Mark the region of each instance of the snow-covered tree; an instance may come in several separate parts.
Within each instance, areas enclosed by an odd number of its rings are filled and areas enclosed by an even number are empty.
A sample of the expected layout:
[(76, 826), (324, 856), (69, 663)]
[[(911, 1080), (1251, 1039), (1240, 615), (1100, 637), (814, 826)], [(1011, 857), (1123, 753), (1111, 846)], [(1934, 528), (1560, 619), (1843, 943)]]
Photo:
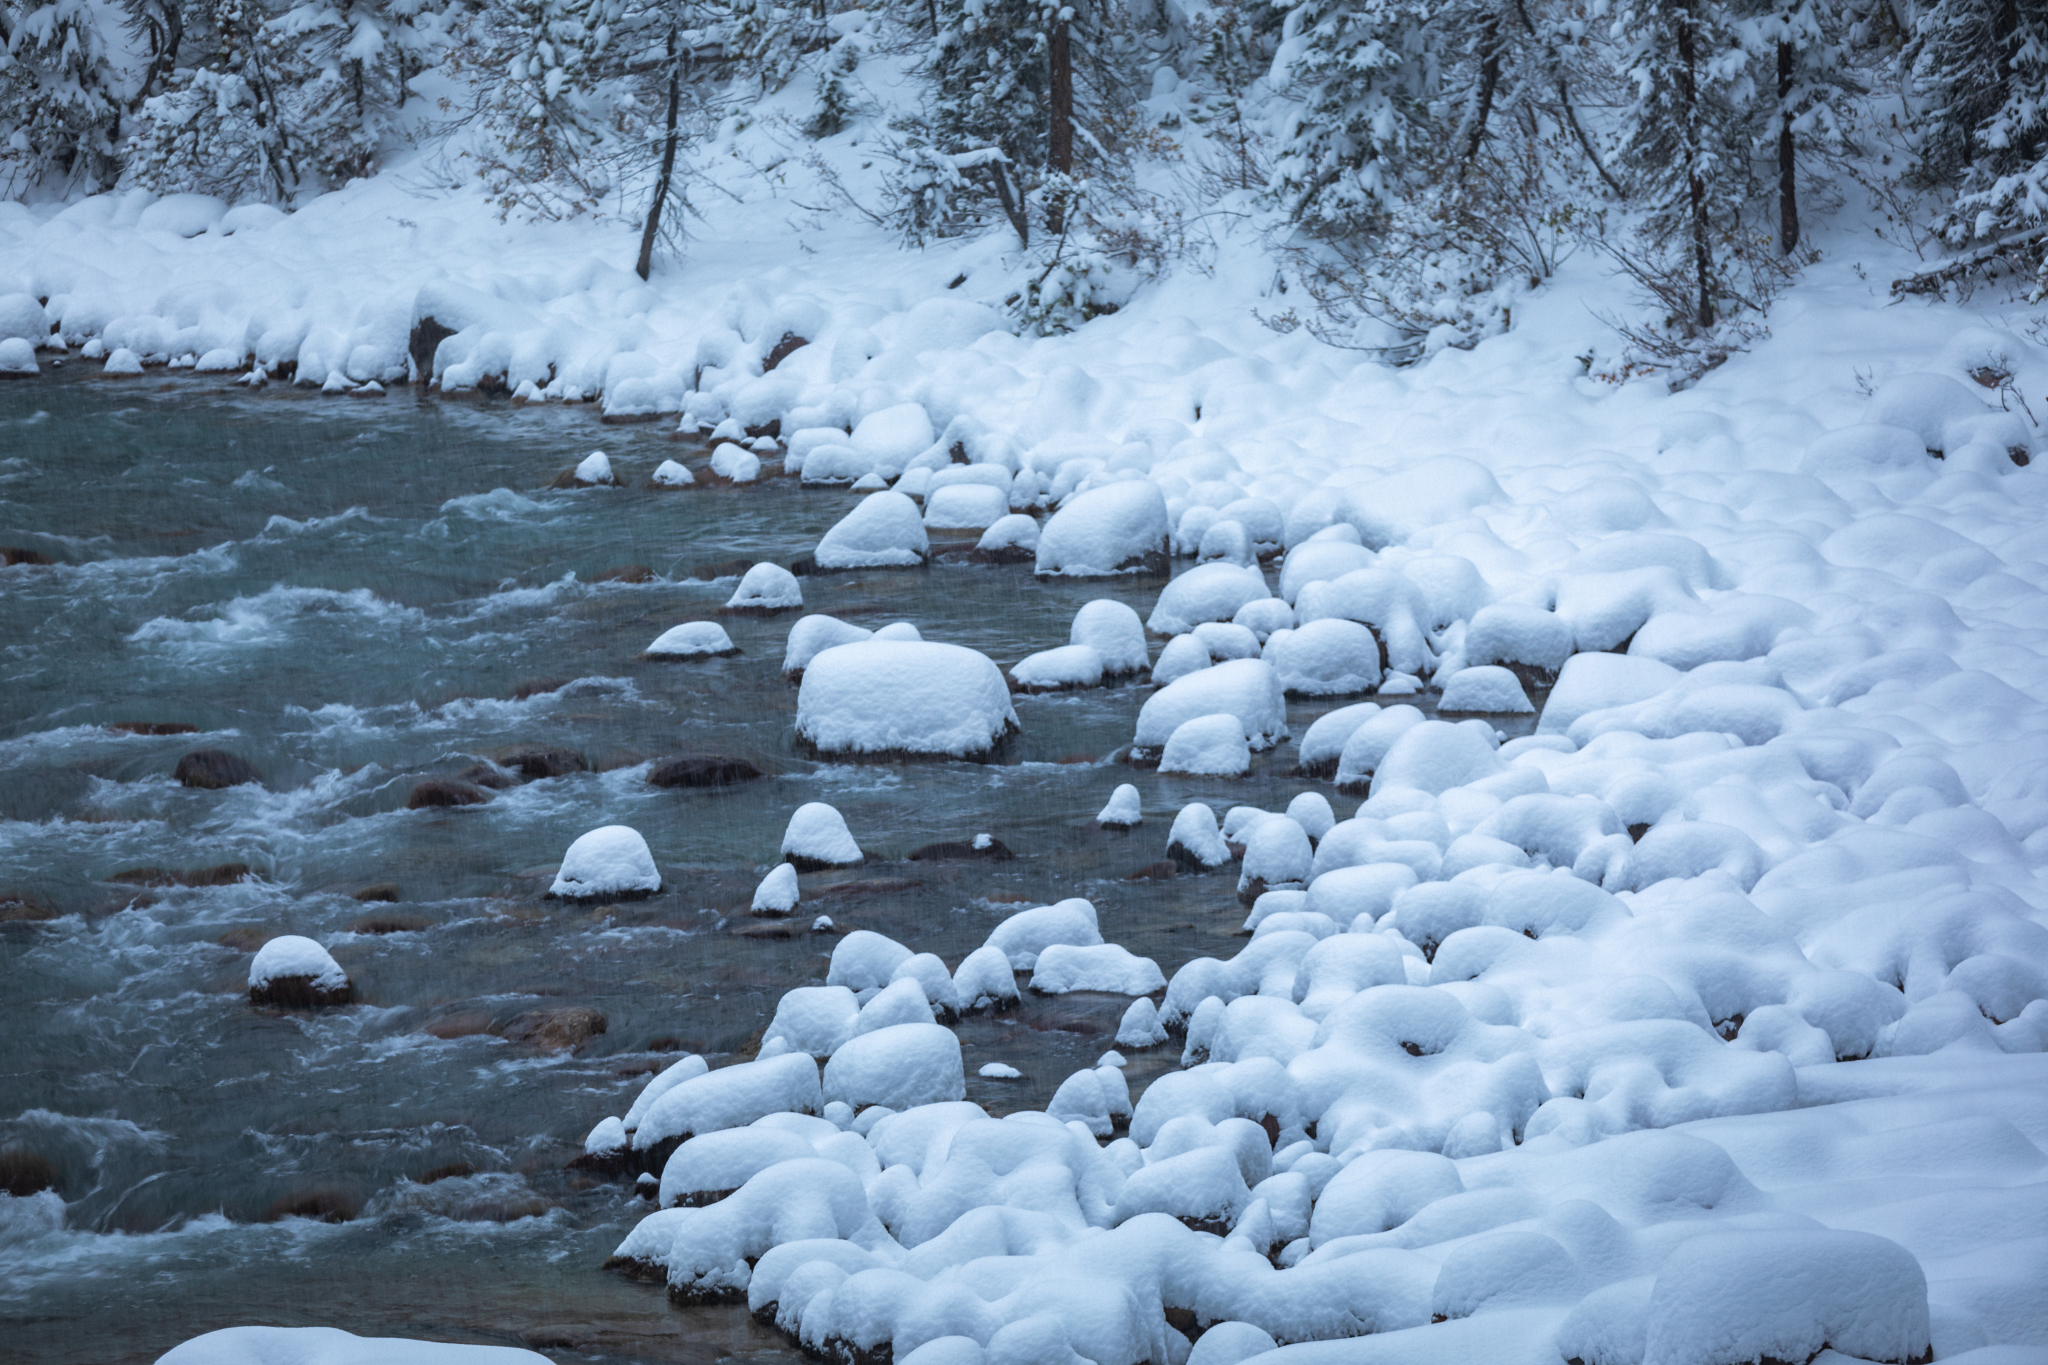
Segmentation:
[(479, 154), (486, 183), (505, 211), (521, 208), (544, 215), (592, 210), (608, 194), (619, 135), (616, 101), (621, 92), (615, 73), (608, 68), (613, 22), (624, 10), (623, 0), (496, 0), (473, 21), (464, 67), (476, 80), (483, 127), (497, 144)]
[(1711, 330), (1724, 313), (1732, 290), (1723, 259), (1751, 193), (1749, 125), (1756, 89), (1739, 19), (1719, 0), (1621, 0), (1612, 28), (1634, 96), (1621, 118), (1622, 155), (1635, 201), (1646, 211), (1635, 262), (1638, 273), (1671, 309), (1674, 324), (1687, 333)]
[(374, 171), (380, 149), (395, 134), (397, 116), (409, 97), (405, 82), (436, 60), (446, 45), (441, 12), (423, 0), (307, 0), (289, 7), (265, 26), (265, 36), (278, 50), (278, 58), (293, 89), (292, 117), (308, 168), (331, 186)]
[(1954, 183), (1957, 198), (1938, 226), (1952, 245), (1962, 245), (2048, 220), (2048, 4), (2040, 0), (1935, 0), (1919, 16), (1914, 37), (1912, 86), (1922, 102), (1918, 146), (1922, 168), (1930, 178)]
[(1798, 176), (1802, 150), (1840, 143), (1842, 135), (1841, 100), (1856, 84), (1847, 66), (1838, 17), (1828, 0), (1767, 0), (1754, 25), (1757, 45), (1764, 64), (1764, 89), (1759, 92), (1757, 107), (1763, 118), (1757, 141), (1776, 166), (1779, 248), (1788, 254), (1797, 248), (1801, 234), (1798, 203)]
[(1421, 160), (1433, 159), (1431, 107), (1442, 91), (1447, 42), (1441, 7), (1424, 0), (1303, 0), (1287, 12), (1274, 70), (1276, 81), (1300, 89), (1304, 102), (1281, 141), (1270, 186), (1297, 223), (1316, 235), (1345, 238), (1371, 231), (1416, 178)]
[(304, 174), (303, 150), (292, 116), (293, 87), (280, 50), (265, 32), (268, 17), (253, 0), (215, 0), (186, 8), (183, 51), (205, 53), (196, 65), (174, 69), (163, 92), (142, 101), (129, 169), (139, 184), (161, 191), (196, 190), (233, 197), (253, 194), (288, 200), (300, 190)]
[(29, 0), (25, 4), (0, 3), (0, 163), (18, 184), (61, 182), (62, 186), (98, 190), (112, 186), (120, 171), (117, 144), (121, 134), (123, 103), (98, 11), (85, 0)]
[(1049, 57), (1051, 14), (1043, 0), (946, 0), (937, 8), (940, 28), (929, 70), (934, 89), (932, 134), (942, 152), (957, 153), (988, 147), (1000, 148), (1016, 167), (1035, 172), (1046, 164), (1051, 80)]

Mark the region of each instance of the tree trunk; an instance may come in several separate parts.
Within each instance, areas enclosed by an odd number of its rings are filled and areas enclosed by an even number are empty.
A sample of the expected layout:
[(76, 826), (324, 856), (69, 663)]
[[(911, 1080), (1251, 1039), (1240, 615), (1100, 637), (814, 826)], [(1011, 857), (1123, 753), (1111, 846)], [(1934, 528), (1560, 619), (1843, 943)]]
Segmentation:
[(1684, 125), (1683, 134), (1697, 298), (1696, 323), (1701, 330), (1712, 328), (1715, 318), (1711, 292), (1712, 257), (1706, 213), (1706, 193), (1700, 165), (1702, 158), (1696, 44), (1694, 17), (1699, 0), (1685, 0), (1678, 6), (1677, 49), (1679, 68), (1679, 104)]
[(1019, 235), (1021, 248), (1029, 248), (1028, 216), (1013, 196), (1004, 164), (1000, 162), (990, 162), (989, 168), (1002, 210)]
[[(1070, 175), (1073, 169), (1073, 84), (1069, 21), (1063, 17), (1055, 21), (1049, 46), (1050, 118), (1048, 133), (1048, 166), (1056, 175)], [(1064, 190), (1057, 190), (1048, 198), (1047, 227), (1054, 235), (1064, 232), (1067, 207)]]
[(664, 206), (670, 194), (678, 141), (680, 86), (680, 69), (676, 59), (677, 33), (672, 26), (667, 35), (667, 52), (669, 75), (665, 141), (661, 166), (653, 199), (644, 222), (636, 272), (644, 282), (650, 277), (653, 251)]
[(1498, 16), (1489, 14), (1482, 27), (1481, 42), (1482, 57), (1476, 103), (1467, 143), (1463, 153), (1463, 161), (1469, 163), (1475, 156), (1483, 143), (1501, 72), (1501, 63)]
[(1791, 100), (1794, 83), (1794, 58), (1790, 42), (1781, 38), (1777, 45), (1777, 84), (1779, 128), (1778, 157), (1781, 249), (1788, 257), (1797, 247), (1800, 235), (1796, 183), (1795, 141), (1792, 126)]

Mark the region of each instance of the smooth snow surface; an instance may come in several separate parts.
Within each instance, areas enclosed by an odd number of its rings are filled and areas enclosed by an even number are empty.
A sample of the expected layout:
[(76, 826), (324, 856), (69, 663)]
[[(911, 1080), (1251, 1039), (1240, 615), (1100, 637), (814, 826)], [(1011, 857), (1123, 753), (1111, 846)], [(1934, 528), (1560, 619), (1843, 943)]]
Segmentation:
[(0, 374), (23, 376), (33, 376), (39, 372), (34, 345), (21, 337), (8, 337), (0, 340)]
[(158, 1365), (542, 1365), (548, 1357), (520, 1348), (395, 1338), (361, 1337), (333, 1327), (286, 1328), (259, 1326), (223, 1328), (188, 1340), (158, 1358)]
[(1032, 654), (1012, 667), (1010, 678), (1022, 691), (1051, 691), (1087, 688), (1100, 685), (1104, 675), (1102, 656), (1093, 647), (1086, 645), (1068, 645)]
[(1163, 556), (1168, 538), (1166, 503), (1157, 486), (1146, 480), (1129, 480), (1093, 488), (1065, 501), (1041, 529), (1035, 567), (1038, 574), (1092, 577), (1137, 569), (1150, 557)]
[(819, 652), (837, 645), (870, 639), (875, 634), (872, 630), (845, 622), (828, 615), (805, 615), (795, 623), (788, 636), (782, 670), (786, 676), (800, 674)]
[(1105, 675), (1123, 675), (1142, 672), (1147, 668), (1148, 653), (1143, 624), (1135, 610), (1123, 603), (1110, 599), (1097, 599), (1082, 606), (1076, 613), (1070, 629), (1070, 644), (1093, 648), (1102, 660)]
[(876, 639), (830, 647), (809, 660), (797, 697), (797, 735), (823, 754), (903, 754), (966, 757), (984, 755), (1019, 726), (1001, 671), (986, 656), (962, 646), (932, 642)]
[(1159, 760), (1159, 772), (1205, 776), (1236, 777), (1245, 775), (1250, 769), (1250, 751), (1241, 722), (1233, 714), (1214, 714), (1190, 719), (1176, 727), (1166, 741)]
[(306, 977), (317, 988), (324, 991), (337, 990), (350, 984), (347, 975), (325, 948), (310, 938), (294, 935), (282, 935), (266, 941), (251, 960), (247, 984), (254, 990), (281, 978)]
[(1171, 735), (1188, 721), (1201, 716), (1227, 714), (1237, 717), (1243, 737), (1255, 751), (1270, 748), (1287, 737), (1284, 699), (1278, 675), (1263, 660), (1236, 660), (1214, 665), (1174, 681), (1148, 697), (1139, 712), (1134, 743), (1139, 749), (1163, 747)]
[(568, 848), (548, 894), (567, 899), (589, 899), (607, 896), (650, 894), (659, 890), (663, 882), (646, 841), (636, 830), (621, 824), (594, 829), (577, 838)]

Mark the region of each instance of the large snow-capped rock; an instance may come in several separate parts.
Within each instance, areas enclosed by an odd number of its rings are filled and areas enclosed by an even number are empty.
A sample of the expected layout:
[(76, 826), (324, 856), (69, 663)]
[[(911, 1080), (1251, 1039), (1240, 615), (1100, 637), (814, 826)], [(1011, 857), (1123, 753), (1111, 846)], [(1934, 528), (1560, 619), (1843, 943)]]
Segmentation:
[(961, 646), (923, 641), (871, 640), (832, 647), (815, 656), (805, 669), (798, 700), (797, 734), (821, 754), (926, 755), (966, 758), (986, 756), (1019, 726), (1002, 673), (986, 656)]
[(824, 1068), (823, 1090), (826, 1103), (843, 1102), (856, 1109), (879, 1104), (894, 1110), (963, 1099), (965, 1091), (961, 1044), (951, 1031), (928, 1020), (892, 1025), (853, 1037), (834, 1052)]
[(829, 530), (821, 540), (814, 555), (818, 568), (828, 570), (915, 566), (925, 563), (929, 553), (929, 542), (923, 519), (915, 503), (905, 495), (890, 490), (871, 494)]
[(1104, 673), (1102, 657), (1093, 647), (1085, 645), (1067, 645), (1029, 655), (1012, 668), (1010, 678), (1021, 692), (1043, 692), (1085, 689), (1100, 685)]
[(1306, 623), (1296, 629), (1275, 631), (1265, 643), (1263, 657), (1273, 666), (1287, 694), (1306, 696), (1342, 696), (1370, 692), (1378, 686), (1382, 678), (1379, 644), (1366, 626), (1340, 618), (1327, 618)]
[(353, 1000), (353, 986), (345, 972), (323, 946), (309, 937), (284, 935), (266, 941), (253, 957), (248, 974), (248, 990), (252, 1004), (303, 1007), (346, 1004)]
[(1068, 498), (1041, 529), (1034, 571), (1039, 574), (1086, 577), (1128, 572), (1163, 563), (1171, 530), (1164, 496), (1152, 481), (1139, 479), (1109, 483)]
[(1203, 622), (1229, 622), (1245, 604), (1272, 595), (1258, 568), (1219, 561), (1197, 566), (1171, 581), (1162, 592), (1145, 627), (1154, 634), (1175, 635), (1188, 632)]
[(1229, 660), (1186, 676), (1157, 691), (1141, 708), (1133, 744), (1140, 749), (1161, 749), (1175, 730), (1196, 717), (1224, 713), (1237, 716), (1252, 750), (1267, 750), (1287, 737), (1284, 696), (1277, 673), (1263, 660)]
[(787, 639), (782, 671), (787, 677), (801, 674), (817, 654), (828, 648), (873, 638), (873, 631), (824, 614), (802, 616), (793, 626)]
[(1250, 767), (1250, 752), (1242, 724), (1234, 714), (1220, 713), (1192, 718), (1175, 728), (1163, 747), (1159, 762), (1159, 772), (1207, 776), (1238, 777), (1246, 774)]
[(1098, 599), (1083, 605), (1076, 613), (1070, 628), (1070, 644), (1092, 647), (1102, 659), (1104, 676), (1119, 676), (1146, 671), (1148, 650), (1142, 622), (1131, 606), (1113, 599)]
[(648, 659), (682, 659), (729, 656), (740, 653), (721, 624), (709, 621), (686, 622), (671, 628), (656, 638), (644, 652)]
[(659, 892), (662, 880), (646, 840), (636, 830), (621, 824), (594, 829), (577, 838), (568, 849), (548, 894), (561, 899), (634, 898)]
[(301, 1327), (241, 1326), (220, 1329), (189, 1339), (158, 1358), (158, 1365), (546, 1365), (548, 1358), (529, 1350), (499, 1345), (465, 1344), (403, 1338), (363, 1337), (333, 1327)]
[(858, 865), (864, 861), (864, 854), (854, 839), (841, 813), (828, 803), (812, 802), (800, 806), (792, 815), (781, 844), (779, 856), (801, 872)]
[(802, 608), (803, 601), (800, 583), (790, 571), (777, 564), (762, 562), (751, 566), (724, 607), (728, 612), (765, 615)]

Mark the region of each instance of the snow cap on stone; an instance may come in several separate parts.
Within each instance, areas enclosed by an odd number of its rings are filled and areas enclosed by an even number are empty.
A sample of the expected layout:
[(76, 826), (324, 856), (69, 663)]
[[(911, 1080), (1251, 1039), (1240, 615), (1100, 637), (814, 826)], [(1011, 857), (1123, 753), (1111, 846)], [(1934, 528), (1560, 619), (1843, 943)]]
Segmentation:
[(875, 639), (837, 646), (815, 655), (805, 669), (798, 697), (796, 727), (799, 737), (823, 754), (904, 754), (962, 757), (983, 757), (1019, 726), (1002, 673), (986, 656), (962, 646), (923, 641)]
[(738, 652), (724, 628), (715, 621), (699, 621), (685, 623), (671, 628), (656, 638), (645, 650), (647, 658), (688, 658), (734, 654)]
[(814, 555), (819, 568), (829, 570), (886, 567), (910, 567), (924, 563), (928, 556), (929, 543), (922, 517), (915, 503), (904, 494), (884, 490), (868, 497), (825, 533)]
[(799, 807), (792, 815), (781, 844), (780, 857), (797, 866), (836, 867), (857, 865), (864, 861), (864, 855), (852, 836), (842, 815), (831, 804), (812, 802)]
[(610, 825), (587, 832), (570, 845), (548, 894), (565, 899), (589, 899), (607, 896), (652, 894), (661, 888), (661, 878), (646, 840), (636, 830), (624, 825)]
[(757, 887), (751, 902), (751, 912), (758, 915), (787, 915), (793, 912), (800, 900), (797, 871), (791, 863), (783, 862), (772, 868)]
[(726, 606), (734, 610), (769, 611), (800, 609), (803, 604), (801, 585), (793, 573), (777, 564), (762, 562), (754, 565), (746, 572)]

